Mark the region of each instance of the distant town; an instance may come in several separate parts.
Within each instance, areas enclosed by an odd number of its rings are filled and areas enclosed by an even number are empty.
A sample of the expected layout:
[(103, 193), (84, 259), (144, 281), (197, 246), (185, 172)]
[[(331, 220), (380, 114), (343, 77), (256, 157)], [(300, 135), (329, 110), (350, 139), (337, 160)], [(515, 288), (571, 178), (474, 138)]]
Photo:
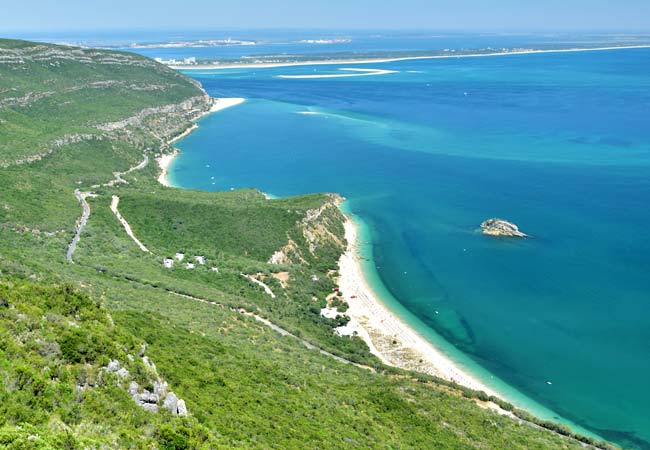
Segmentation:
[(197, 65), (197, 61), (196, 57), (188, 57), (181, 60), (173, 59), (164, 59), (160, 57), (156, 57), (155, 60), (156, 62), (170, 66), (186, 66)]

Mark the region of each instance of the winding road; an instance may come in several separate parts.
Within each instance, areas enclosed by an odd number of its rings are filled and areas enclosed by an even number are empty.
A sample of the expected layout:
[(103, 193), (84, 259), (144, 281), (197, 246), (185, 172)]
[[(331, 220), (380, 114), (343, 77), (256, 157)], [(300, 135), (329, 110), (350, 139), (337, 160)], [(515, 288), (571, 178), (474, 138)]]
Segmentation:
[(151, 253), (134, 234), (128, 222), (124, 218), (119, 211), (118, 208), (120, 198), (116, 195), (113, 195), (112, 198), (111, 207), (110, 205), (111, 210), (120, 223), (121, 223), (127, 234), (136, 244), (142, 251), (146, 253)]
[(69, 246), (66, 254), (66, 258), (69, 262), (74, 263), (73, 258), (73, 254), (76, 249), (78, 243), (80, 239), (81, 232), (87, 223), (90, 215), (90, 207), (86, 200), (86, 198), (90, 196), (94, 196), (94, 194), (87, 192), (81, 192), (77, 188), (74, 193), (76, 197), (81, 204), (83, 210), (82, 215), (77, 224), (75, 234)]
[[(81, 233), (88, 221), (91, 212), (90, 207), (86, 200), (89, 197), (96, 197), (97, 195), (91, 192), (81, 192), (78, 188), (74, 192), (75, 196), (82, 205), (82, 214), (77, 223), (74, 237), (68, 247), (66, 254), (66, 258), (69, 262), (74, 263), (73, 256), (79, 242)], [(100, 186), (106, 187), (113, 186), (118, 183), (129, 183), (121, 177), (137, 170), (141, 170), (148, 165), (149, 159), (145, 153), (143, 161), (124, 172), (113, 172), (114, 179)]]

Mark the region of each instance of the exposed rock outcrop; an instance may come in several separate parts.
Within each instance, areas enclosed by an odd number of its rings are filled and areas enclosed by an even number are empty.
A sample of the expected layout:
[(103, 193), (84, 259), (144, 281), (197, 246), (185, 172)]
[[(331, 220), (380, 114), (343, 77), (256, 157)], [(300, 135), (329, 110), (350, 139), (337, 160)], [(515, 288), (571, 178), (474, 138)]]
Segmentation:
[[(137, 404), (147, 411), (152, 412), (158, 412), (161, 406), (173, 414), (181, 416), (188, 416), (188, 411), (185, 402), (177, 397), (168, 387), (168, 383), (159, 376), (155, 365), (148, 356), (141, 356), (143, 365), (146, 367), (153, 380), (148, 382), (149, 386), (153, 386), (153, 392), (141, 386), (132, 378), (129, 371), (117, 360), (111, 360), (108, 365), (100, 369), (101, 371), (118, 375), (120, 385), (124, 386), (128, 383), (127, 391), (136, 404)], [(135, 360), (132, 355), (128, 355), (129, 362), (134, 362)], [(94, 386), (79, 386), (80, 390)]]
[(524, 238), (528, 236), (519, 230), (518, 226), (502, 219), (492, 218), (483, 222), (480, 226), (484, 235), (504, 237), (517, 237)]
[[(62, 148), (92, 140), (115, 140), (122, 141), (149, 151), (156, 147), (156, 142), (160, 140), (162, 152), (171, 150), (166, 142), (186, 129), (188, 122), (196, 120), (211, 110), (213, 101), (199, 83), (163, 65), (139, 55), (111, 51), (26, 42), (16, 45), (0, 41), (0, 70), (5, 74), (25, 71), (41, 78), (42, 83), (28, 87), (18, 83), (9, 83), (7, 87), (0, 89), (0, 110), (18, 108), (25, 117), (32, 117), (30, 108), (38, 111), (44, 101), (57, 102), (61, 105), (68, 105), (96, 95), (93, 91), (104, 90), (103, 96), (113, 96), (141, 98), (141, 92), (163, 92), (181, 89), (188, 94), (184, 99), (174, 95), (150, 95), (151, 101), (142, 101), (143, 109), (133, 111), (128, 103), (115, 109), (119, 114), (99, 114), (104, 120), (93, 120), (94, 115), (86, 115), (75, 118), (71, 126), (54, 129), (34, 140), (34, 145), (11, 152), (0, 152), (0, 168), (32, 163), (44, 159)], [(107, 71), (105, 65), (146, 68), (147, 76), (125, 77), (122, 70)], [(55, 69), (65, 64), (69, 74), (78, 68), (81, 73), (80, 77), (57, 77)], [(27, 129), (41, 122), (24, 125)], [(77, 132), (63, 134), (68, 129)], [(161, 103), (169, 98), (169, 104)]]
[(150, 116), (162, 114), (189, 114), (189, 118), (195, 118), (200, 116), (211, 104), (211, 98), (204, 96), (196, 96), (177, 104), (172, 104), (163, 106), (148, 108), (142, 110), (133, 116), (123, 119), (119, 121), (95, 125), (97, 128), (103, 131), (112, 131), (128, 127), (141, 126), (146, 118)]
[[(342, 197), (336, 194), (329, 194), (328, 198), (319, 208), (307, 210), (302, 218), (296, 224), (299, 236), (289, 234), (286, 245), (272, 255), (267, 262), (271, 264), (308, 264), (312, 258), (317, 258), (320, 250), (328, 246), (334, 246), (344, 251), (346, 244), (341, 230), (340, 236), (335, 230), (343, 221), (339, 206), (343, 201)], [(298, 242), (305, 243), (299, 246)]]

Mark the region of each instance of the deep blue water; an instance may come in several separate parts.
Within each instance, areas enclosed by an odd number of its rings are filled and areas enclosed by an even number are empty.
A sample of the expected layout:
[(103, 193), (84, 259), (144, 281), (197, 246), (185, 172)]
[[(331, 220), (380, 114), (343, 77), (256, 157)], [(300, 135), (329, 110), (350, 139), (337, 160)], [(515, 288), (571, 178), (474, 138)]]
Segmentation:
[[(349, 207), (369, 228), (376, 272), (387, 291), (418, 319), (422, 330), (445, 340), (452, 356), (462, 355), (531, 399), (596, 434), (628, 446), (650, 448), (650, 215), (650, 50), (615, 51), (396, 62), (366, 66), (400, 71), (387, 76), (326, 79), (281, 79), (276, 75), (336, 73), (341, 66), (313, 66), (190, 73), (214, 96), (249, 98), (246, 103), (203, 119), (200, 129), (178, 144), (183, 152), (172, 167), (172, 181), (182, 187), (210, 190), (251, 187), (282, 196), (319, 191), (339, 192), (349, 199)], [(511, 220), (532, 237), (523, 241), (485, 238), (475, 231), (482, 221), (494, 216)]]

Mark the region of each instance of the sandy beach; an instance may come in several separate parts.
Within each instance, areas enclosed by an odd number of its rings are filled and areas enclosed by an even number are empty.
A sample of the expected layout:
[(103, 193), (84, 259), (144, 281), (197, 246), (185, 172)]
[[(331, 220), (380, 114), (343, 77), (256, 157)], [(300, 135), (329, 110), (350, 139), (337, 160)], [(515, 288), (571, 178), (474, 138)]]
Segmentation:
[(339, 261), (340, 272), (339, 287), (349, 305), (346, 314), (352, 319), (348, 326), (354, 329), (360, 337), (364, 339), (372, 352), (386, 364), (404, 369), (413, 370), (437, 376), (475, 390), (484, 391), (490, 395), (496, 394), (478, 380), (462, 370), (451, 360), (386, 308), (370, 288), (364, 277), (357, 249), (358, 232), (356, 224), (348, 218), (345, 224), (345, 232), (348, 248)]
[(161, 170), (161, 172), (158, 178), (158, 182), (164, 186), (168, 187), (172, 187), (168, 180), (168, 170), (171, 163), (175, 157), (179, 154), (178, 150), (174, 149), (172, 153), (163, 155), (156, 159), (157, 162)]
[(373, 76), (391, 74), (398, 73), (397, 71), (376, 69), (341, 68), (340, 71), (344, 71), (349, 73), (332, 74), (322, 75), (278, 75), (278, 78), (291, 79), (308, 79), (331, 78), (356, 77), (363, 76)]
[(238, 105), (246, 101), (244, 98), (219, 98), (214, 100), (213, 104), (209, 112), (205, 115), (212, 113), (231, 107)]
[(527, 49), (499, 52), (468, 54), (457, 54), (451, 53), (442, 55), (420, 56), (413, 56), (386, 58), (364, 58), (360, 59), (350, 58), (344, 58), (328, 60), (298, 61), (294, 62), (260, 63), (250, 63), (234, 64), (230, 63), (220, 64), (174, 65), (168, 66), (174, 69), (181, 70), (197, 70), (266, 68), (297, 66), (325, 65), (348, 64), (366, 64), (395, 62), (400, 61), (457, 58), (466, 58), (487, 57), (530, 54), (561, 53), (615, 50), (650, 48), (650, 45), (637, 45), (633, 46), (615, 46), (591, 48), (576, 48), (543, 50)]
[[(172, 187), (168, 179), (169, 168), (174, 159), (180, 152), (176, 149), (171, 153), (162, 155), (156, 159), (161, 172), (158, 178), (158, 182), (167, 187)], [(215, 98), (209, 111), (202, 115), (199, 119), (209, 114), (235, 106), (245, 102), (245, 98)], [(180, 134), (167, 142), (171, 145), (187, 136), (199, 127), (196, 123)]]

